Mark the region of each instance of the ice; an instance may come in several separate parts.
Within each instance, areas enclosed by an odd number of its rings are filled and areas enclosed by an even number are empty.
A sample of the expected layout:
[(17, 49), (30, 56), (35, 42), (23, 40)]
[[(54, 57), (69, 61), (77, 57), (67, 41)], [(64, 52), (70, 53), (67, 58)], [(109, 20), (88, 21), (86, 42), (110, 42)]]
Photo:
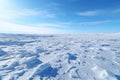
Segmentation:
[(41, 79), (44, 77), (48, 77), (48, 78), (52, 77), (56, 77), (58, 74), (58, 69), (56, 68), (52, 68), (50, 64), (46, 63), (46, 64), (41, 65), (36, 71), (33, 76), (36, 75), (40, 75)]
[(11, 70), (13, 70), (17, 67), (15, 66), (19, 66), (19, 63), (17, 62), (13, 62), (13, 63), (9, 65), (6, 69)]
[(40, 35), (14, 34), (0, 34), (0, 80), (120, 80), (120, 34), (118, 33), (113, 33), (109, 34), (78, 34), (74, 35), (70, 34), (62, 35)]
[(120, 75), (115, 75), (115, 77), (119, 80), (120, 80)]
[(2, 56), (6, 54), (6, 52), (2, 50), (0, 50), (0, 56)]

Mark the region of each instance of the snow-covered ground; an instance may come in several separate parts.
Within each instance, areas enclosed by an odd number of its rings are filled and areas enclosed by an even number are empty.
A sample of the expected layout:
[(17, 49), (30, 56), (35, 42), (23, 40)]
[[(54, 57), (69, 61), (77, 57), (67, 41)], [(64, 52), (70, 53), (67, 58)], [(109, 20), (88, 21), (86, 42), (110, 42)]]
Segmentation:
[(8, 34), (0, 34), (0, 80), (120, 80), (120, 33), (114, 33), (112, 34), (89, 34), (69, 35), (24, 35), (18, 34), (20, 35)]

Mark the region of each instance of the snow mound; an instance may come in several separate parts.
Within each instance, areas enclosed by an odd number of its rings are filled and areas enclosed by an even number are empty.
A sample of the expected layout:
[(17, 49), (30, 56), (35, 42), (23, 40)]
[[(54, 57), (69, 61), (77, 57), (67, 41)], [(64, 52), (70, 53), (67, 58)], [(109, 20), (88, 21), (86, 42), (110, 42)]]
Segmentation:
[(120, 34), (115, 33), (113, 34), (90, 34), (70, 35), (34, 35), (14, 34), (0, 34), (0, 80), (120, 80)]

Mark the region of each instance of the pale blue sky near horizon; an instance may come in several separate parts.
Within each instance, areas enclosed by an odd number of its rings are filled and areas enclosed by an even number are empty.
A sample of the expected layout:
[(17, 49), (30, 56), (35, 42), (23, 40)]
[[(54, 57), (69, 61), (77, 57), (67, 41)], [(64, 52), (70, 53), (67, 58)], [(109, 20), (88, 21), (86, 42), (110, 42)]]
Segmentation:
[(21, 33), (45, 34), (49, 34), (68, 33), (92, 33), (104, 33), (120, 32), (120, 0), (0, 0), (0, 33)]

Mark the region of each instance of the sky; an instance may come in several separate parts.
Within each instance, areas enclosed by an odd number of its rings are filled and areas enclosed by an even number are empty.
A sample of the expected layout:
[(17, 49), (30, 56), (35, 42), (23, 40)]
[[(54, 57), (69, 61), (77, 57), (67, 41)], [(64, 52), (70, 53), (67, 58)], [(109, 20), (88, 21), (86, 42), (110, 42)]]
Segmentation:
[(20, 33), (27, 34), (70, 34), (89, 33), (105, 33), (120, 32), (120, 0), (0, 0), (0, 33)]

